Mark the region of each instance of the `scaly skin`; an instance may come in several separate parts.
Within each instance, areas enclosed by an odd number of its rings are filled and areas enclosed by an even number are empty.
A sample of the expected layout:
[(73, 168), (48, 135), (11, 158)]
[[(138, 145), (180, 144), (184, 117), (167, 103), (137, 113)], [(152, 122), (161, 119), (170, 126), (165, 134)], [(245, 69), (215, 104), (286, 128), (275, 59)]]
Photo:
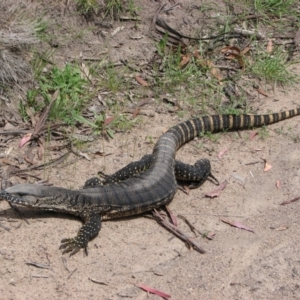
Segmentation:
[(144, 173), (129, 178), (122, 182), (112, 185), (107, 185), (79, 190), (70, 190), (58, 187), (23, 184), (13, 186), (0, 193), (0, 197), (10, 202), (39, 209), (69, 213), (81, 217), (84, 222), (76, 237), (62, 240), (61, 248), (64, 252), (71, 252), (71, 255), (86, 247), (89, 241), (99, 232), (101, 225), (101, 220), (139, 214), (169, 203), (172, 199), (177, 189), (177, 184), (175, 176), (175, 153), (184, 144), (204, 132), (215, 132), (225, 130), (246, 129), (275, 123), (300, 114), (300, 108), (283, 112), (265, 115), (217, 115), (198, 118), (186, 121), (171, 128), (159, 138), (154, 148), (153, 155), (154, 159), (150, 166)]

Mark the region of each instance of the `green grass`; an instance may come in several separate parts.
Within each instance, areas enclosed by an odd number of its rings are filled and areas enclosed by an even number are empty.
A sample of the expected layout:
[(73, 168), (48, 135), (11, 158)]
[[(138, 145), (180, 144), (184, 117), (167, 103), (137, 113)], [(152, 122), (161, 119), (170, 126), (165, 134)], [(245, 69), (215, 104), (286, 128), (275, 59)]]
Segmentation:
[(182, 52), (180, 47), (175, 51), (171, 51), (166, 45), (166, 36), (155, 46), (160, 57), (153, 65), (154, 83), (153, 89), (159, 94), (161, 90), (172, 95), (176, 95), (177, 100), (181, 103), (182, 108), (185, 110), (186, 106), (201, 109), (202, 113), (207, 113), (207, 106), (217, 106), (220, 93), (220, 86), (217, 79), (212, 76), (209, 69), (201, 66), (195, 58), (191, 56), (189, 62), (181, 68), (180, 63), (182, 60)]
[(259, 128), (258, 132), (258, 136), (263, 140), (267, 139), (269, 135), (269, 132), (266, 126), (261, 126), (263, 127)]
[(50, 36), (47, 32), (49, 25), (48, 23), (41, 18), (39, 18), (36, 23), (35, 28), (36, 34), (39, 39), (46, 42), (50, 40), (51, 37)]
[(128, 12), (131, 16), (135, 17), (140, 9), (137, 5), (136, 5), (134, 0), (126, 0), (128, 1), (120, 0), (104, 0), (104, 8), (103, 8), (105, 15), (105, 17), (109, 16), (113, 19), (119, 19), (122, 14)]
[(77, 10), (84, 15), (86, 15), (90, 13), (96, 13), (99, 7), (97, 0), (75, 0), (75, 1), (77, 5)]
[[(31, 107), (34, 111), (39, 111), (50, 103), (54, 92), (59, 91), (58, 96), (56, 100), (53, 104), (49, 114), (49, 119), (55, 121), (60, 120), (67, 124), (73, 125), (77, 120), (73, 116), (80, 115), (85, 103), (90, 97), (90, 96), (87, 90), (87, 81), (81, 77), (81, 72), (78, 66), (69, 64), (68, 64), (63, 68), (61, 69), (55, 66), (46, 74), (40, 73), (38, 77), (38, 87), (27, 91), (27, 102), (25, 106)], [(27, 117), (24, 114), (24, 104), (20, 104), (20, 112), (23, 117)]]
[(213, 142), (218, 142), (221, 136), (221, 133), (215, 133), (207, 132), (203, 132), (202, 134), (201, 132), (199, 136), (201, 137), (205, 137), (212, 141)]
[(254, 58), (254, 61), (251, 67), (252, 73), (259, 78), (265, 80), (265, 82), (270, 83), (284, 85), (289, 85), (294, 83), (299, 80), (298, 76), (297, 76), (288, 69), (292, 63), (288, 61), (288, 55), (282, 47), (278, 47), (270, 54), (260, 49), (259, 48), (257, 54)]
[(267, 14), (271, 14), (276, 16), (281, 17), (285, 14), (289, 15), (292, 11), (292, 6), (298, 3), (298, 0), (254, 0), (253, 4), (255, 9), (258, 13), (262, 12)]

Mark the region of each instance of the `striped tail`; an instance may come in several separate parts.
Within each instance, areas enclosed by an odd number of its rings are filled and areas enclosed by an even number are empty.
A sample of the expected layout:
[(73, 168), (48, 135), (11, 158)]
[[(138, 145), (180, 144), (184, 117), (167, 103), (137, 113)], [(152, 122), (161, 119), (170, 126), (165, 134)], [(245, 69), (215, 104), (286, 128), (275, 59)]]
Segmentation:
[(295, 116), (300, 115), (300, 108), (298, 108), (277, 113), (260, 115), (250, 115), (245, 114), (241, 115), (217, 115), (207, 116), (200, 118), (195, 118), (179, 124), (171, 128), (167, 133), (171, 134), (175, 138), (176, 144), (176, 150), (184, 144), (190, 140), (196, 137), (200, 134), (206, 132), (216, 132), (224, 130), (244, 129), (248, 129), (254, 127), (260, 127), (278, 122)]

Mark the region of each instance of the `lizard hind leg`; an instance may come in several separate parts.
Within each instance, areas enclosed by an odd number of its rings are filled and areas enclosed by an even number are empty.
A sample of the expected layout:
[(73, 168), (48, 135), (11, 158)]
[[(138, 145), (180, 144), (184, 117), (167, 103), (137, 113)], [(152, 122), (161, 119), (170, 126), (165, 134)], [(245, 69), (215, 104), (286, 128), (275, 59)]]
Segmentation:
[(76, 254), (79, 250), (83, 248), (86, 249), (87, 246), (89, 241), (93, 239), (99, 232), (101, 228), (101, 216), (97, 213), (84, 213), (86, 214), (79, 216), (83, 219), (84, 223), (83, 225), (78, 232), (77, 236), (73, 238), (69, 238), (61, 240), (61, 244), (59, 249), (63, 250), (62, 254), (70, 252), (70, 256)]
[(190, 189), (194, 189), (199, 187), (209, 178), (213, 179), (218, 185), (219, 183), (217, 179), (211, 172), (211, 168), (210, 161), (207, 159), (200, 159), (193, 165), (186, 164), (182, 162), (176, 160), (175, 167), (175, 173), (176, 179), (182, 183), (185, 182), (190, 182), (189, 187)]

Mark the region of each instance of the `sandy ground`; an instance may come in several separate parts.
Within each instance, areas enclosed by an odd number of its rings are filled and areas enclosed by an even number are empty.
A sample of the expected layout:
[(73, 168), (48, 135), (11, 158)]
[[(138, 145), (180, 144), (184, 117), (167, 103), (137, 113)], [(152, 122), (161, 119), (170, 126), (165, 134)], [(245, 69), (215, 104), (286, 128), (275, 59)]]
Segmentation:
[[(194, 163), (197, 159), (206, 157), (211, 161), (214, 175), (221, 181), (228, 180), (228, 186), (218, 198), (211, 199), (204, 196), (216, 186), (208, 180), (200, 189), (192, 190), (188, 196), (181, 191), (177, 192), (170, 206), (175, 215), (183, 215), (197, 228), (202, 231), (215, 232), (214, 240), (210, 241), (194, 235), (180, 218), (179, 225), (187, 234), (206, 250), (205, 254), (190, 250), (179, 240), (153, 220), (142, 217), (137, 217), (104, 222), (100, 234), (89, 243), (88, 256), (81, 252), (74, 256), (62, 255), (58, 247), (62, 238), (74, 237), (80, 225), (78, 219), (65, 215), (46, 212), (38, 212), (22, 208), (23, 218), (4, 201), (0, 202), (0, 222), (6, 229), (0, 226), (0, 299), (160, 299), (155, 295), (148, 295), (134, 284), (143, 284), (160, 290), (171, 295), (171, 299), (300, 299), (300, 256), (299, 246), (300, 224), (300, 201), (283, 206), (281, 202), (298, 197), (300, 180), (299, 155), (300, 117), (296, 117), (268, 127), (266, 139), (256, 138), (249, 140), (250, 131), (222, 133), (217, 141), (197, 138), (178, 150), (177, 158), (187, 163)], [(142, 116), (142, 122), (132, 130), (125, 133), (116, 134), (113, 140), (107, 141), (103, 139), (91, 143), (90, 147), (112, 154), (104, 157), (90, 154), (92, 161), (72, 156), (68, 159), (72, 164), (55, 167), (45, 171), (45, 177), (50, 178), (52, 183), (60, 186), (78, 188), (89, 178), (105, 167), (105, 172), (110, 173), (151, 151), (153, 144), (147, 143), (149, 135), (155, 142), (167, 128), (181, 121), (177, 116), (160, 111), (158, 104), (150, 103), (145, 109), (155, 112), (153, 117)], [(252, 105), (261, 113), (292, 108), (299, 104), (299, 91), (295, 88), (284, 89), (278, 88), (269, 98), (257, 97)], [(133, 25), (125, 22), (126, 34), (119, 36), (119, 43), (124, 39), (124, 46), (117, 51), (112, 48), (112, 57), (135, 55), (136, 59), (146, 59), (154, 49), (150, 39), (145, 38), (139, 44), (134, 40), (125, 41)], [(66, 43), (60, 57), (67, 60), (81, 51), (91, 56), (95, 51), (95, 43), (101, 49), (101, 40), (95, 38), (70, 53), (71, 43)], [(158, 4), (149, 0), (148, 16), (141, 13), (144, 18), (140, 30), (145, 31)], [(251, 228), (254, 232), (238, 229), (222, 222), (220, 218), (239, 222)], [(13, 147), (9, 155), (15, 157), (20, 154), (18, 144), (20, 137), (15, 137), (6, 147)], [(47, 10), (56, 9), (54, 16), (58, 19), (64, 8), (53, 4)], [(263, 159), (273, 166), (269, 172), (263, 172), (264, 163)], [(139, 5), (144, 8), (148, 5), (148, 1), (140, 1)], [(225, 149), (229, 150), (219, 159), (218, 154)], [(295, 70), (300, 74), (300, 65), (294, 65)], [(12, 182), (22, 182), (19, 178), (13, 178)], [(27, 263), (37, 263), (41, 268)], [(136, 44), (139, 50), (132, 51)]]

